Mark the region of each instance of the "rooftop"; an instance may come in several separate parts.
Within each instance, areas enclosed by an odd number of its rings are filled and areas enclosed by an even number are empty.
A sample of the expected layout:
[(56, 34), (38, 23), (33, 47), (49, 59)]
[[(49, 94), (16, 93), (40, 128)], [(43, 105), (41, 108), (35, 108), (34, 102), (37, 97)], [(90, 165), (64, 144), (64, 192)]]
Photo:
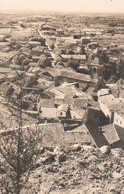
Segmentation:
[(90, 75), (79, 73), (73, 71), (67, 70), (60, 70), (60, 75), (61, 77), (65, 77), (70, 78), (75, 80), (84, 81), (86, 82), (91, 81)]
[(111, 124), (107, 125), (106, 125), (102, 127), (102, 131), (105, 132), (103, 134), (107, 140), (109, 144), (112, 144), (120, 140), (124, 141), (124, 128), (121, 127), (117, 125)]
[(41, 118), (53, 119), (51, 118), (56, 119), (57, 119), (57, 109), (56, 108), (42, 107), (41, 109), (42, 113), (40, 114)]
[(86, 55), (74, 55), (68, 54), (64, 54), (60, 56), (64, 59), (69, 59), (82, 60), (86, 60)]

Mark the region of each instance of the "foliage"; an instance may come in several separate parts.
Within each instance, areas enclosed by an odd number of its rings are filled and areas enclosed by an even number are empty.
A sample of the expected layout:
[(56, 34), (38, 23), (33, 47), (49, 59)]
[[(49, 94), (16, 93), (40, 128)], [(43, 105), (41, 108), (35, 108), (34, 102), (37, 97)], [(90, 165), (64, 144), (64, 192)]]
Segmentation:
[(121, 60), (119, 66), (118, 70), (119, 72), (119, 77), (124, 79), (124, 60)]
[(0, 178), (0, 191), (6, 191), (6, 193), (20, 193), (21, 190), (27, 182), (30, 174), (30, 171), (35, 163), (36, 158), (38, 154), (38, 139), (39, 139), (38, 135), (37, 130), (31, 131), (31, 129), (27, 128), (23, 130), (21, 129), (22, 128), (11, 131), (5, 132), (0, 135), (0, 152), (4, 159), (4, 161), (1, 165), (2, 175)]
[(42, 54), (38, 62), (38, 63), (40, 67), (45, 68), (52, 65), (51, 64), (51, 63), (49, 59), (43, 54), (43, 56)]
[(23, 91), (23, 82), (25, 74), (22, 74), (17, 72), (18, 79), (17, 79), (16, 83), (19, 89), (19, 95), (16, 96), (18, 97), (12, 98), (5, 98), (8, 103), (8, 108), (11, 109), (11, 117), (14, 116), (18, 124), (18, 127), (11, 128), (7, 129), (3, 124), (1, 124), (0, 143), (0, 156), (2, 161), (0, 167), (0, 193), (7, 193), (19, 194), (24, 187), (28, 180), (30, 173), (30, 172), (33, 168), (38, 155), (39, 146), (39, 142), (43, 141), (42, 140), (42, 133), (40, 137), (39, 136), (37, 125), (32, 128), (29, 124), (29, 126), (24, 128), (22, 126), (22, 118), (23, 120), (22, 113)]
[(68, 62), (68, 66), (72, 68), (77, 71), (78, 71), (79, 67), (79, 64), (81, 64), (73, 59), (70, 59)]

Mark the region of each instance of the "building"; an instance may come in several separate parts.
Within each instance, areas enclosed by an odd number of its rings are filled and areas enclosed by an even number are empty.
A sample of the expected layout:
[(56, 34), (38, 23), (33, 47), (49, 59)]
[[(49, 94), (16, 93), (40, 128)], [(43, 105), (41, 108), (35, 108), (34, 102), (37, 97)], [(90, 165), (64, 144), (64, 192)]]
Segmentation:
[(124, 149), (124, 127), (121, 127), (117, 125), (111, 124), (107, 125), (106, 125), (102, 127), (102, 132), (104, 136), (112, 148), (113, 148), (117, 147), (122, 148)]
[(53, 107), (52, 108), (46, 107), (41, 107), (41, 110), (39, 114), (39, 118), (40, 122), (50, 123), (54, 123), (59, 122), (59, 120), (57, 116), (57, 109)]
[(78, 82), (79, 86), (80, 89), (84, 83), (88, 83), (90, 86), (94, 86), (95, 83), (97, 83), (93, 81), (90, 77), (90, 75), (79, 73), (78, 73), (74, 71), (69, 70), (65, 69), (67, 70), (60, 70), (60, 74), (56, 80), (56, 85), (60, 85), (64, 83), (64, 82), (69, 83), (71, 83)]
[(70, 109), (68, 105), (67, 104), (63, 104), (59, 106), (57, 110), (57, 117), (61, 119), (64, 118), (71, 118)]
[(87, 125), (81, 125), (72, 130), (68, 131), (65, 133), (66, 137), (66, 142), (70, 144), (77, 144), (75, 143), (79, 144), (83, 144), (81, 143), (86, 144), (93, 144), (93, 145), (95, 144), (93, 139), (92, 138), (92, 137), (89, 132), (86, 126)]
[(104, 70), (104, 66), (99, 64), (99, 59), (97, 58), (95, 58), (89, 66), (91, 74), (91, 78), (94, 79), (98, 79), (98, 77), (102, 77), (103, 75)]
[(44, 46), (38, 46), (34, 48), (32, 48), (31, 53), (32, 55), (39, 56), (44, 52)]
[(91, 42), (91, 37), (82, 37), (81, 40), (82, 40), (82, 44), (87, 44)]
[(61, 57), (63, 63), (65, 63), (69, 61), (69, 60), (73, 60), (78, 62), (80, 65), (80, 63), (83, 64), (86, 62), (86, 55), (78, 55), (72, 54), (74, 55), (68, 54), (62, 54)]
[(124, 98), (113, 98), (115, 97), (111, 94), (108, 95), (103, 96), (99, 96), (98, 98), (98, 101), (100, 105), (100, 108), (104, 115), (107, 119), (106, 125), (107, 124), (111, 124), (113, 123), (121, 127), (123, 127), (124, 125)]

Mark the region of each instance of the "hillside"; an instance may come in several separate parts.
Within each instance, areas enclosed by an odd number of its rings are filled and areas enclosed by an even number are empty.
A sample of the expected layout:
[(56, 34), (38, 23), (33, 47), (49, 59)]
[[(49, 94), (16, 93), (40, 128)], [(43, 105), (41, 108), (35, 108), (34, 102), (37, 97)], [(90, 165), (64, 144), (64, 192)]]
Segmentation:
[(99, 150), (98, 148), (88, 145), (83, 145), (81, 146), (76, 144), (72, 146), (64, 146), (63, 148), (57, 147), (54, 149), (42, 149), (42, 155), (37, 161), (36, 167), (31, 173), (28, 183), (25, 189), (21, 192), (24, 194), (34, 193), (43, 194), (67, 194), (65, 193), (72, 194), (102, 194), (104, 193), (109, 194), (113, 193), (120, 194), (124, 194), (124, 187), (123, 189), (124, 181), (124, 167), (123, 169), (124, 161), (124, 152), (118, 148), (106, 151), (106, 147), (103, 147)]

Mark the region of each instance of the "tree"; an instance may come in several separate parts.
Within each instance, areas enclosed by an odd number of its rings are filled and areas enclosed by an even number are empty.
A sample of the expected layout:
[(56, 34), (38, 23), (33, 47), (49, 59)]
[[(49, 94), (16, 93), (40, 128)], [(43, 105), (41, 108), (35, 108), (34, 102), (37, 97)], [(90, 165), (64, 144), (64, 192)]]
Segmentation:
[(107, 81), (108, 79), (111, 83), (115, 83), (116, 82), (118, 78), (117, 69), (117, 64), (115, 62), (111, 62), (109, 63), (104, 65), (104, 71), (103, 75), (105, 80)]
[(40, 67), (45, 68), (48, 66), (51, 66), (51, 63), (49, 59), (43, 54), (42, 56), (41, 54), (40, 60), (39, 58), (38, 64)]
[(99, 50), (98, 54), (99, 56), (99, 60), (100, 64), (108, 63), (109, 62), (109, 58), (105, 52), (100, 50)]
[(124, 60), (121, 60), (118, 68), (119, 78), (123, 78), (124, 80)]
[(72, 68), (77, 71), (78, 71), (80, 62), (75, 61), (73, 58), (68, 61), (68, 66)]
[(0, 192), (9, 194), (7, 193), (19, 194), (27, 182), (30, 174), (30, 172), (34, 165), (38, 155), (39, 142), (42, 141), (42, 134), (40, 137), (39, 135), (37, 126), (34, 126), (32, 130), (31, 126), (30, 126), (23, 129), (22, 125), (23, 121), (23, 116), (22, 118), (23, 112), (22, 113), (23, 92), (23, 79), (25, 75), (25, 73), (19, 73), (17, 72), (19, 78), (17, 79), (16, 83), (19, 87), (20, 91), (18, 96), (17, 99), (14, 98), (9, 95), (7, 101), (7, 105), (9, 109), (12, 114), (10, 115), (15, 117), (18, 125), (17, 128), (7, 129), (2, 123), (1, 127), (2, 131), (0, 133), (0, 151), (1, 155), (0, 156), (2, 160), (0, 167)]

